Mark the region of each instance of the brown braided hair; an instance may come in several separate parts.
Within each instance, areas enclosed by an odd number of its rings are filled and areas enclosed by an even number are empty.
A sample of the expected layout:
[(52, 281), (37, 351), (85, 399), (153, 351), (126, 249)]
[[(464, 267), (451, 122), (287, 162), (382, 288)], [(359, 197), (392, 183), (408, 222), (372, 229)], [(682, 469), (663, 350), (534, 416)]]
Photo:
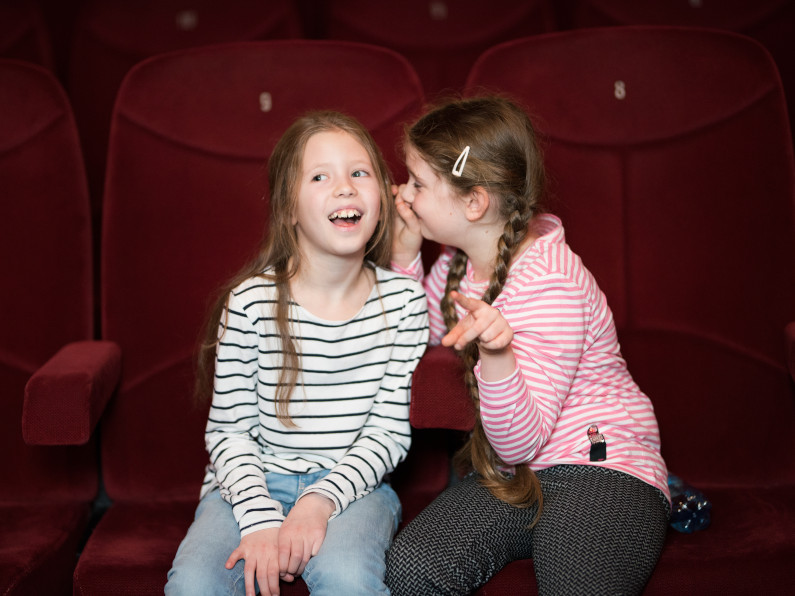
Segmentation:
[[(432, 109), (406, 131), (406, 146), (417, 151), (424, 161), (461, 196), (466, 196), (477, 186), (483, 187), (496, 201), (500, 216), (505, 223), (498, 245), (490, 282), (482, 300), (490, 305), (499, 296), (506, 282), (513, 257), (526, 237), (529, 223), (534, 214), (540, 210), (539, 203), (545, 191), (545, 175), (542, 156), (536, 133), (528, 116), (516, 103), (499, 96), (485, 96), (449, 101)], [(528, 465), (516, 465), (513, 476), (502, 473), (500, 468), (505, 466), (488, 441), (479, 414), (479, 393), (474, 371), (479, 355), (477, 342), (470, 342), (459, 354), (463, 362), (465, 382), (477, 414), (473, 433), (456, 455), (455, 462), (459, 469), (475, 469), (480, 476), (480, 481), (494, 496), (514, 506), (529, 507), (538, 502), (540, 515), (543, 495), (537, 478)], [(451, 292), (458, 289), (461, 280), (466, 273), (467, 255), (459, 249), (452, 258), (441, 308), (447, 329), (452, 329), (458, 321), (455, 304), (449, 297)], [(465, 146), (470, 146), (470, 152), (460, 177), (451, 175), (454, 165)]]

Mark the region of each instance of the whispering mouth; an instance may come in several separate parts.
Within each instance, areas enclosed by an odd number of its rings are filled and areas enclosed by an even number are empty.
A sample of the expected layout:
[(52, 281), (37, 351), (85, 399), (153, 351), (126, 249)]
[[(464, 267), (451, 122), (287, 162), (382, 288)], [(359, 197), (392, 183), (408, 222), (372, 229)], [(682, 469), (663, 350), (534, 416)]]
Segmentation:
[(338, 222), (354, 224), (360, 220), (362, 216), (361, 212), (355, 209), (341, 209), (331, 214), (328, 219), (333, 222), (340, 221)]

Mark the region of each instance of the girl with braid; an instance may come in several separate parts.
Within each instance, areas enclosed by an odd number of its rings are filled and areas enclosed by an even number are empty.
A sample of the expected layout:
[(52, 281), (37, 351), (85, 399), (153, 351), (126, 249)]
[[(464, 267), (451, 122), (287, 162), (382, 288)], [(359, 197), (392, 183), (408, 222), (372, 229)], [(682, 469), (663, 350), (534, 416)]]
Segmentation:
[[(409, 183), (393, 188), (398, 214), (392, 253), (393, 266), (423, 281), (428, 299), (432, 344), (451, 346), (462, 356), (468, 387), (478, 416), (473, 432), (456, 458), (472, 472), (446, 490), (398, 535), (387, 555), (387, 583), (393, 596), (472, 593), (510, 561), (532, 557), (540, 594), (640, 594), (659, 557), (667, 529), (670, 501), (656, 418), (650, 401), (634, 382), (621, 355), (612, 314), (593, 276), (567, 245), (561, 221), (539, 208), (546, 184), (542, 158), (531, 121), (518, 105), (496, 96), (455, 100), (431, 110), (407, 130), (405, 146)], [(419, 252), (424, 237), (445, 247), (426, 277)]]

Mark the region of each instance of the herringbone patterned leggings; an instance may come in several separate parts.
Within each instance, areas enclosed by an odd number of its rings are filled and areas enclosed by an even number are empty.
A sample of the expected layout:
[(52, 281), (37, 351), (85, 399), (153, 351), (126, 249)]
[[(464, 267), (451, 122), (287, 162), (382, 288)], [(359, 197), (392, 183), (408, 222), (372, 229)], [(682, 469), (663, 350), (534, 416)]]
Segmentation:
[(641, 592), (655, 566), (664, 542), (668, 522), (669, 506), (662, 492), (638, 479), (623, 473), (598, 467), (564, 465), (537, 472), (544, 497), (542, 514), (536, 526), (528, 530), (537, 508), (518, 509), (498, 500), (479, 484), (475, 475), (471, 475), (446, 490), (398, 535), (388, 553), (386, 582), (393, 596), (463, 595), (472, 593), (509, 562), (523, 558), (533, 558), (540, 595), (627, 595)]

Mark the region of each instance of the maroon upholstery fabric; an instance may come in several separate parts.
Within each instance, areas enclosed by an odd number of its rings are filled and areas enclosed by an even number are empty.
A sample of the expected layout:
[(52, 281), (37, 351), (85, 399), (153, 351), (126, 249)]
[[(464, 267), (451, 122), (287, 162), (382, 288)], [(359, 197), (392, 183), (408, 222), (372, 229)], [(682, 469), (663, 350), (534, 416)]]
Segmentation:
[(453, 2), (429, 2), (425, 0), (407, 0), (398, 5), (366, 0), (337, 0), (321, 5), (326, 10), (321, 20), (325, 28), (322, 34), (331, 39), (367, 42), (396, 50), (408, 58), (419, 74), (429, 98), (440, 92), (461, 92), (468, 72), (477, 56), (491, 46), (510, 39), (554, 30), (556, 26), (550, 0), (536, 0), (521, 2), (502, 0), (483, 2), (476, 0), (457, 0)]
[(0, 2), (0, 57), (28, 61), (50, 69), (54, 68), (54, 63), (49, 35), (41, 10), (35, 0), (16, 0), (12, 2)]
[(406, 459), (391, 475), (391, 483), (399, 495), (402, 507), (402, 524), (404, 525), (410, 521), (447, 487), (450, 477), (450, 445), (456, 443), (457, 437), (448, 433), (441, 433), (436, 430), (424, 430), (412, 429), (412, 446)]
[(89, 507), (87, 499), (50, 502), (40, 497), (31, 498), (28, 503), (0, 504), (0, 578), (0, 586), (4, 594), (24, 596), (40, 594), (70, 594), (76, 555), (89, 519)]
[(29, 63), (0, 59), (0, 274), (5, 284), (0, 299), (3, 322), (0, 326), (0, 450), (3, 454), (3, 479), (0, 483), (0, 589), (4, 594), (63, 593), (69, 589), (76, 545), (86, 526), (97, 483), (93, 443), (83, 447), (37, 447), (23, 443), (22, 422), (24, 388), (29, 376), (64, 344), (92, 337), (92, 312), (89, 209), (85, 179), (73, 118), (65, 94), (51, 72)]
[(47, 29), (53, 56), (55, 73), (61, 81), (65, 81), (71, 44), (72, 35), (78, 11), (83, 1), (64, 2), (63, 0), (35, 0), (39, 6)]
[(775, 20), (779, 20), (791, 7), (789, 0), (758, 0), (752, 3), (741, 0), (725, 0), (717, 3), (692, 0), (685, 2), (668, 2), (664, 0), (648, 0), (642, 4), (629, 0), (563, 0), (568, 16), (564, 24), (571, 27), (598, 27), (622, 25), (663, 25), (690, 26), (725, 29), (737, 31), (762, 26)]
[(193, 518), (197, 500), (156, 500), (149, 501), (127, 502), (119, 500), (106, 512), (92, 534), (82, 553), (74, 577), (74, 594), (162, 594), (166, 579), (166, 575), (178, 547)]
[[(359, 118), (375, 136), (395, 170), (403, 168), (395, 150), (402, 123), (416, 115), (423, 105), (420, 83), (407, 61), (391, 51), (360, 44), (300, 41), (245, 42), (188, 50), (152, 58), (134, 67), (121, 87), (111, 132), (102, 252), (102, 338), (122, 346), (122, 380), (100, 423), (104, 483), (113, 504), (95, 529), (80, 559), (75, 577), (75, 593), (161, 593), (167, 572), (195, 508), (207, 458), (203, 437), (208, 405), (196, 406), (192, 397), (196, 340), (212, 294), (255, 251), (267, 220), (265, 162), (277, 139), (295, 118), (309, 109), (341, 109)], [(428, 454), (418, 457), (413, 453), (395, 478), (406, 510), (415, 513), (445, 486), (448, 476), (448, 454), (434, 437), (418, 437), (417, 445), (427, 445)], [(301, 582), (288, 590), (306, 593)]]
[(445, 429), (467, 431), (471, 430), (475, 421), (475, 413), (464, 384), (461, 360), (452, 349), (441, 346), (429, 347), (414, 373), (412, 386), (411, 423), (414, 428)]
[(790, 374), (795, 381), (795, 322), (790, 322), (785, 329), (788, 359), (787, 361)]
[(111, 113), (119, 86), (124, 76), (134, 64), (150, 56), (179, 49), (226, 42), (300, 37), (302, 32), (295, 3), (290, 0), (273, 0), (266, 2), (255, 0), (197, 0), (187, 3), (177, 0), (144, 0), (131, 3), (124, 0), (87, 0), (82, 2), (73, 32), (68, 77), (68, 88), (81, 134), (95, 220), (100, 217), (104, 172)]
[(781, 75), (791, 115), (795, 109), (795, 4), (790, 0), (759, 0), (752, 2), (741, 0), (723, 0), (719, 2), (648, 0), (641, 2), (630, 0), (563, 0), (564, 14), (561, 18), (565, 26), (580, 28), (587, 27), (629, 25), (654, 25), (689, 26), (722, 29), (746, 35), (759, 41), (770, 51), (775, 60)]
[(119, 379), (121, 353), (117, 344), (111, 342), (86, 341), (70, 343), (34, 373), (26, 386), (22, 420), (24, 441), (30, 445), (81, 445), (87, 443)]

